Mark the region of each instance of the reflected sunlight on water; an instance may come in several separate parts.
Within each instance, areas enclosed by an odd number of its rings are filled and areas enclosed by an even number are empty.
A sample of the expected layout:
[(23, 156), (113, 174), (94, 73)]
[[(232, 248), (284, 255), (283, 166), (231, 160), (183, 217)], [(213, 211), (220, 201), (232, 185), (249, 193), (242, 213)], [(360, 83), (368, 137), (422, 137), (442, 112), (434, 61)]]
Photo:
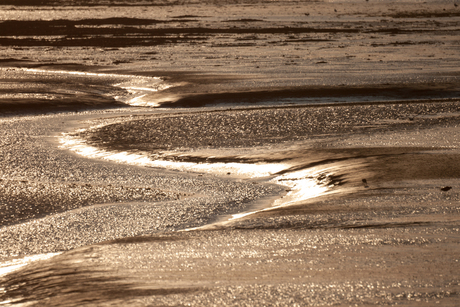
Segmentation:
[(92, 158), (101, 159), (114, 162), (123, 163), (140, 166), (160, 168), (174, 170), (195, 172), (199, 173), (202, 172), (217, 175), (230, 175), (248, 178), (258, 178), (270, 176), (287, 168), (287, 164), (263, 163), (252, 164), (246, 163), (204, 163), (184, 162), (152, 159), (148, 157), (148, 153), (138, 153), (108, 151), (88, 145), (85, 141), (79, 138), (65, 134), (60, 138), (61, 148), (65, 148), (85, 157)]
[(290, 187), (291, 189), (287, 195), (281, 199), (277, 199), (273, 204), (273, 207), (288, 206), (312, 198), (317, 197), (327, 192), (329, 189), (335, 185), (327, 183), (327, 181), (323, 182), (317, 179), (323, 176), (326, 178), (326, 176), (323, 169), (310, 169), (310, 168), (285, 174), (277, 177), (270, 181), (273, 182)]
[[(103, 73), (88, 72), (76, 71), (56, 70), (32, 69), (23, 69), (23, 71), (37, 74), (52, 75), (50, 76), (59, 75), (79, 76), (86, 77), (93, 77), (111, 79), (115, 82), (112, 86), (126, 90), (127, 94), (120, 96), (114, 96), (113, 98), (118, 101), (134, 106), (146, 106), (157, 107), (166, 98), (163, 98), (157, 101), (154, 99), (143, 99), (148, 93), (157, 92), (173, 87), (173, 85), (166, 83), (160, 77), (154, 77), (134, 75), (125, 74)], [(130, 81), (124, 81), (120, 83), (120, 79), (127, 79)]]
[[(0, 276), (13, 272), (24, 266), (36, 261), (48, 259), (57, 255), (62, 254), (60, 253), (49, 253), (47, 254), (41, 254), (29, 256), (22, 258), (15, 259), (3, 262), (0, 262)], [(0, 290), (1, 292), (1, 287)], [(2, 303), (1, 301), (0, 304)]]
[(34, 69), (30, 68), (24, 68), (23, 71), (38, 73), (55, 75), (53, 74), (65, 74), (70, 75), (87, 76), (106, 77), (119, 78), (140, 79), (146, 79), (161, 80), (160, 78), (156, 77), (149, 77), (133, 75), (123, 74), (117, 74), (101, 73), (85, 72), (77, 71), (55, 70)]
[(289, 168), (293, 167), (294, 163), (285, 162), (279, 163), (224, 163), (220, 162), (214, 163), (202, 163), (161, 160), (163, 156), (155, 155), (150, 155), (146, 152), (137, 152), (133, 153), (124, 151), (119, 152), (106, 150), (89, 145), (81, 138), (64, 133), (60, 138), (61, 148), (69, 150), (88, 158), (100, 159), (108, 161), (140, 166), (160, 168), (187, 172), (204, 173), (219, 176), (230, 176), (245, 179), (259, 179), (269, 183), (279, 184), (288, 188), (285, 195), (259, 208), (233, 215), (223, 221), (203, 227), (213, 227), (217, 225), (224, 225), (233, 221), (259, 212), (266, 211), (282, 207), (296, 205), (314, 198), (339, 191), (334, 188), (336, 184), (332, 178), (340, 166), (320, 166), (295, 170), (286, 172)]

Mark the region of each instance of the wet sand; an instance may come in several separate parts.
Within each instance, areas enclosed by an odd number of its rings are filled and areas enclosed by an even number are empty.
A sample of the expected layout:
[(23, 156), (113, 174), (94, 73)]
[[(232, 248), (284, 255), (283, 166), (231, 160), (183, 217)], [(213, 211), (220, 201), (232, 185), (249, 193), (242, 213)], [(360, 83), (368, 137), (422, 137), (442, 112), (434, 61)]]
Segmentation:
[[(352, 305), (457, 306), (459, 301), (460, 157), (460, 117), (458, 71), (459, 10), (451, 3), (340, 3), (244, 1), (240, 3), (126, 3), (105, 7), (88, 0), (67, 6), (61, 1), (45, 1), (43, 6), (29, 7), (26, 0), (0, 7), (1, 22), (0, 117), (0, 305), (85, 306), (125, 305), (136, 306), (297, 306)], [(62, 147), (63, 133), (105, 153), (141, 155), (151, 159), (212, 166), (202, 171), (132, 165)], [(311, 180), (322, 191), (291, 203), (289, 182), (301, 179)], [(230, 163), (267, 168), (267, 176), (256, 177), (231, 172), (215, 173), (211, 167)], [(288, 174), (300, 174), (306, 178), (290, 178)]]
[[(267, 190), (266, 184), (184, 173), (167, 173), (163, 170), (126, 166), (83, 159), (53, 147), (42, 150), (41, 155), (59, 154), (59, 173), (36, 178), (49, 190), (74, 191), (59, 183), (55, 176), (64, 178), (82, 168), (81, 173), (74, 180), (91, 182), (93, 187), (78, 185), (73, 189), (89, 189), (95, 199), (67, 202), (81, 209), (50, 215), (40, 219), (1, 228), (4, 260), (28, 255), (69, 251), (49, 259), (30, 264), (2, 279), (5, 286), (4, 299), (45, 302), (49, 305), (99, 305), (107, 302), (142, 306), (183, 304), (268, 305), (380, 304), (431, 305), (437, 302), (453, 307), (457, 303), (458, 283), (457, 269), (459, 208), (458, 179), (458, 118), (449, 113), (446, 122), (437, 114), (432, 126), (426, 123), (413, 129), (382, 128), (378, 131), (355, 133), (329, 133), (328, 129), (312, 135), (311, 139), (299, 143), (303, 153), (300, 167), (318, 166), (335, 169), (344, 184), (336, 186), (340, 193), (314, 198), (302, 204), (256, 213), (241, 219), (225, 222), (227, 214), (253, 210), (253, 202), (259, 198), (267, 206), (271, 201), (269, 195), (280, 197), (283, 190)], [(98, 193), (130, 184), (122, 195), (121, 203), (96, 206)], [(150, 203), (145, 186), (156, 187), (152, 192), (169, 190), (187, 199), (179, 201)], [(15, 120), (17, 133), (27, 120), (37, 126), (58, 120), (54, 129), (58, 131), (63, 115), (48, 115), (39, 120), (35, 118)], [(27, 178), (39, 167), (49, 168), (43, 158), (29, 161), (26, 167), (11, 166), (13, 170), (22, 170), (21, 178)], [(33, 188), (36, 183), (31, 180), (24, 182), (1, 181), (16, 190), (22, 187)], [(29, 139), (14, 147), (21, 151), (30, 146), (36, 151), (37, 137), (33, 143)], [(299, 147), (294, 151), (277, 155), (286, 159), (299, 158)], [(138, 198), (130, 193), (134, 190), (148, 203), (125, 203)], [(382, 146), (386, 138), (400, 141), (397, 147)], [(176, 231), (203, 225), (206, 230), (186, 232)], [(430, 140), (437, 147), (418, 147)], [(266, 109), (252, 111), (266, 118)], [(152, 115), (142, 114), (143, 120), (151, 120)], [(25, 199), (15, 200), (11, 196), (10, 201), (17, 204)], [(116, 111), (102, 116), (113, 118)], [(170, 115), (160, 117), (168, 123)], [(102, 117), (89, 113), (89, 118)], [(201, 112), (187, 116), (203, 116)], [(453, 187), (447, 191), (440, 190), (446, 187)], [(355, 164), (356, 159), (366, 162)], [(282, 149), (287, 142), (280, 142)], [(228, 147), (221, 147), (225, 153)]]

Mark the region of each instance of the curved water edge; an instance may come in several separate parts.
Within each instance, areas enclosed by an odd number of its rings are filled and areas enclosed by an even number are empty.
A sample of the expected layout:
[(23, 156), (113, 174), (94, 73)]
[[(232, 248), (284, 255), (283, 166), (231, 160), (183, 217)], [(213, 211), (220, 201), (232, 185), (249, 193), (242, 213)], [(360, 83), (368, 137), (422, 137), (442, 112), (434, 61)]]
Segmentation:
[(145, 99), (145, 96), (174, 87), (184, 85), (184, 82), (172, 83), (161, 77), (138, 74), (105, 71), (99, 68), (85, 71), (83, 66), (80, 70), (73, 70), (63, 65), (47, 68), (30, 68), (12, 65), (10, 66), (0, 67), (0, 77), (10, 81), (2, 83), (2, 90), (0, 94), (0, 112), (9, 115), (13, 114), (18, 115), (29, 113), (40, 114), (52, 112), (75, 111), (81, 111), (95, 109), (104, 109), (130, 107), (159, 107), (164, 101), (169, 101), (175, 97), (165, 95), (158, 97)]
[[(0, 107), (8, 111), (9, 108), (18, 108), (14, 104), (21, 105), (21, 111), (30, 108), (39, 113), (41, 109), (61, 111), (66, 107), (73, 109), (123, 107), (181, 108), (220, 107), (250, 106), (255, 107), (280, 106), (334, 106), (343, 105), (432, 102), (451, 102), (458, 98), (459, 92), (457, 88), (453, 88), (446, 83), (442, 92), (435, 86), (428, 84), (422, 87), (417, 84), (365, 84), (360, 86), (350, 85), (346, 87), (330, 84), (319, 85), (287, 86), (270, 88), (235, 90), (233, 82), (237, 83), (248, 77), (219, 75), (209, 76), (196, 74), (185, 78), (178, 73), (163, 73), (147, 72), (135, 73), (97, 68), (90, 71), (66, 69), (65, 65), (60, 65), (58, 69), (48, 68), (27, 68), (11, 64), (11, 66), (0, 67), (0, 74), (17, 81), (8, 84), (8, 90), (0, 94)], [(227, 88), (219, 89), (224, 83)]]
[[(139, 166), (157, 168), (218, 176), (229, 176), (239, 180), (257, 180), (261, 182), (274, 183), (287, 187), (287, 194), (258, 210), (233, 215), (231, 220), (263, 210), (299, 204), (313, 198), (337, 192), (336, 188), (339, 183), (333, 180), (334, 175), (341, 166), (319, 166), (303, 169), (297, 169), (299, 162), (294, 162), (289, 159), (276, 163), (262, 161), (257, 163), (237, 162), (226, 163), (222, 162), (185, 162), (170, 160), (167, 153), (159, 155), (153, 155), (147, 152), (137, 151), (133, 152), (125, 151), (111, 151), (90, 145), (83, 139), (72, 133), (65, 133), (59, 139), (62, 148), (69, 150), (85, 157)], [(226, 160), (221, 155), (218, 160)]]
[[(160, 77), (154, 77), (131, 74), (108, 73), (100, 72), (88, 72), (64, 70), (54, 70), (27, 68), (23, 71), (41, 74), (78, 76), (85, 77), (95, 77), (104, 79), (113, 80), (113, 87), (122, 89), (126, 91), (126, 95), (116, 96), (112, 97), (116, 100), (131, 106), (140, 106), (159, 107), (161, 101), (151, 101), (153, 100), (146, 101), (141, 99), (149, 93), (164, 90), (174, 86), (167, 83)], [(125, 80), (118, 83), (119, 80)], [(107, 95), (107, 93), (102, 93), (103, 95)]]

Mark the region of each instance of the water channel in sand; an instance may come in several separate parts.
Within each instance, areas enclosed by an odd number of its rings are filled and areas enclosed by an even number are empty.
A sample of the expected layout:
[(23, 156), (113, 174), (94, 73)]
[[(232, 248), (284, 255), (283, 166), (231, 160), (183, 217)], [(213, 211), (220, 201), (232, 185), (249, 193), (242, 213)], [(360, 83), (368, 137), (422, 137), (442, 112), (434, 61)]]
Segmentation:
[[(285, 171), (297, 165), (286, 163), (268, 163), (260, 162), (256, 164), (231, 162), (229, 163), (206, 163), (184, 162), (168, 160), (167, 155), (163, 154), (157, 160), (148, 153), (111, 152), (88, 145), (85, 141), (69, 135), (65, 135), (60, 138), (60, 142), (63, 149), (67, 149), (89, 158), (102, 159), (119, 163), (123, 163), (140, 166), (199, 173), (205, 173), (220, 176), (230, 175), (244, 180), (253, 179), (258, 179), (262, 182), (264, 181), (283, 185), (290, 188), (286, 196), (267, 207), (281, 207), (286, 205), (295, 204), (325, 194), (330, 188), (334, 187), (334, 182), (329, 178), (334, 175), (334, 170), (329, 167), (324, 169), (320, 167), (306, 170)], [(212, 161), (213, 156), (208, 157)], [(225, 160), (225, 156), (219, 158)], [(178, 159), (182, 158), (179, 154)]]
[[(27, 172), (32, 170), (43, 161), (59, 161), (68, 159), (69, 151), (79, 155), (73, 162), (65, 162), (69, 165), (61, 170), (81, 165), (85, 161), (92, 161), (90, 165), (109, 167), (105, 162), (94, 162), (98, 160), (112, 162), (115, 168), (111, 172), (117, 173), (119, 169), (126, 169), (130, 175), (143, 169), (144, 176), (149, 172), (160, 174), (171, 171), (181, 171), (170, 178), (193, 178), (190, 183), (194, 182), (199, 178), (207, 179), (218, 182), (224, 178), (218, 185), (224, 185), (226, 190), (230, 185), (243, 184), (262, 186), (281, 185), (283, 189), (278, 188), (276, 193), (267, 193), (270, 197), (264, 199), (264, 193), (260, 199), (251, 199), (237, 210), (229, 209), (226, 204), (231, 204), (235, 201), (231, 198), (241, 193), (234, 193), (226, 199), (218, 197), (214, 202), (224, 204), (225, 210), (215, 212), (209, 220), (191, 223), (192, 227), (180, 222), (188, 214), (176, 212), (183, 204), (185, 197), (171, 213), (156, 213), (161, 221), (158, 225), (162, 223), (171, 223), (167, 220), (173, 217), (178, 220), (179, 230), (188, 230), (177, 232), (180, 240), (188, 240), (188, 236), (195, 236), (194, 232), (201, 230), (230, 229), (234, 227), (248, 228), (261, 227), (258, 220), (263, 219), (265, 214), (269, 219), (261, 223), (267, 227), (274, 215), (283, 218), (289, 210), (316, 210), (316, 203), (320, 202), (329, 197), (339, 200), (353, 194), (360, 195), (368, 189), (367, 182), (361, 180), (367, 178), (373, 192), (393, 188), (386, 186), (387, 178), (379, 183), (377, 179), (379, 174), (374, 168), (381, 168), (385, 162), (379, 162), (379, 159), (397, 159), (401, 156), (412, 156), (405, 161), (416, 161), (414, 168), (420, 168), (423, 164), (423, 157), (431, 155), (429, 161), (436, 164), (439, 157), (449, 157), (444, 154), (437, 154), (436, 150), (445, 149), (450, 149), (455, 151), (458, 147), (455, 133), (435, 142), (434, 139), (443, 134), (435, 129), (448, 129), (448, 131), (457, 131), (455, 126), (458, 116), (458, 107), (453, 99), (427, 103), (422, 101), (415, 104), (404, 104), (396, 105), (390, 102), (367, 105), (355, 104), (344, 105), (314, 106), (307, 104), (300, 106), (287, 107), (283, 105), (260, 108), (210, 108), (205, 111), (194, 112), (179, 110), (175, 113), (168, 109), (147, 112), (141, 109), (108, 111), (107, 113), (90, 112), (80, 115), (70, 115), (62, 114), (48, 115), (43, 118), (33, 116), (15, 119), (10, 124), (7, 118), (2, 124), (13, 125), (15, 131), (22, 131), (32, 127), (29, 131), (37, 131), (36, 134), (49, 137), (53, 136), (52, 144), (59, 143), (59, 148), (52, 148), (40, 151), (41, 155), (64, 155), (58, 159), (43, 158), (26, 162), (33, 165), (24, 168)], [(129, 229), (133, 237), (127, 241), (134, 240), (133, 246), (138, 246), (137, 240), (150, 242), (177, 240), (173, 238), (151, 238), (152, 230), (157, 233), (158, 229), (154, 229), (139, 231), (140, 222), (139, 218), (134, 218), (130, 229), (123, 223), (121, 227), (116, 223), (125, 221), (117, 211), (128, 205), (126, 215), (129, 220), (132, 214), (136, 212), (137, 203), (132, 205), (128, 203), (109, 203), (101, 205), (96, 204), (75, 210), (71, 210), (20, 225), (13, 225), (2, 230), (5, 238), (12, 238), (19, 232), (24, 232), (23, 237), (28, 237), (32, 233), (42, 238), (52, 233), (56, 233), (53, 225), (50, 233), (46, 228), (55, 224), (55, 220), (62, 221), (74, 218), (74, 222), (57, 227), (65, 230), (65, 235), (72, 233), (85, 236), (93, 236), (92, 232), (85, 235), (81, 228), (82, 223), (88, 230), (93, 228), (102, 215), (106, 217), (98, 224), (104, 228), (101, 237), (90, 238), (97, 241), (88, 241), (88, 245), (95, 243), (116, 239), (119, 235), (108, 234), (114, 229)], [(130, 256), (111, 247), (107, 248), (99, 246), (92, 247), (91, 251), (77, 248), (73, 254), (56, 252), (59, 240), (51, 239), (49, 253), (44, 253), (31, 257), (27, 256), (23, 258), (19, 255), (10, 253), (8, 258), (17, 257), (17, 259), (9, 260), (1, 265), (6, 277), (25, 272), (31, 271), (33, 276), (38, 276), (42, 270), (37, 264), (36, 259), (48, 264), (46, 276), (38, 278), (37, 282), (47, 286), (54, 275), (62, 274), (62, 270), (66, 270), (71, 266), (76, 268), (74, 278), (85, 280), (98, 280), (101, 273), (91, 266), (92, 261), (102, 261), (105, 269), (111, 270), (113, 263), (113, 253), (118, 253), (121, 258)], [(160, 130), (162, 137), (168, 139), (166, 131), (172, 131), (176, 128), (185, 129), (192, 125), (195, 130), (185, 130), (184, 135), (200, 130), (203, 124), (213, 131), (214, 126), (227, 122), (230, 117), (233, 123), (225, 127), (231, 130), (224, 133), (241, 133), (246, 136), (248, 131), (259, 131), (261, 127), (265, 127), (260, 134), (256, 134), (258, 138), (239, 139), (233, 138), (233, 142), (237, 142), (260, 145), (243, 148), (233, 148), (220, 145), (216, 142), (215, 148), (194, 148), (193, 138), (185, 138), (184, 147), (186, 143), (192, 150), (180, 147), (151, 152), (142, 150), (142, 145), (149, 144), (164, 143), (163, 140), (150, 139), (150, 131), (157, 131), (157, 125), (169, 125), (169, 129)], [(158, 298), (157, 291), (158, 283), (151, 280), (154, 271), (143, 272), (148, 283), (137, 281), (118, 284), (114, 287), (126, 290), (126, 296), (119, 299), (124, 302), (127, 297), (137, 296), (138, 287), (149, 288), (150, 298)], [(40, 294), (35, 299), (11, 288), (17, 283), (14, 278), (7, 281), (7, 288), (2, 289), (5, 299), (2, 303), (7, 305), (26, 300), (40, 300)], [(178, 279), (174, 277), (168, 282), (159, 284), (166, 287), (165, 293), (177, 292), (202, 291), (198, 288), (189, 289), (180, 284), (188, 278), (183, 276)], [(271, 118), (272, 114), (287, 120), (277, 123), (277, 134), (281, 139), (287, 135), (291, 138), (289, 142), (263, 144), (269, 140), (273, 140), (269, 133), (272, 126)], [(19, 148), (29, 150), (33, 145), (33, 152), (47, 144), (49, 147), (49, 141), (44, 141), (37, 137), (31, 137), (20, 142)], [(200, 197), (207, 198), (215, 193), (230, 194), (226, 191), (222, 193), (216, 186), (205, 192), (192, 194), (196, 187), (188, 188), (186, 197), (192, 202)], [(314, 126), (317, 130), (309, 140), (309, 136), (300, 140), (294, 127), (302, 131), (307, 130)], [(399, 147), (387, 149), (377, 147), (385, 143), (385, 136), (389, 141), (393, 138), (398, 139)], [(117, 138), (121, 138), (123, 146), (129, 147), (132, 141), (135, 146), (129, 150), (116, 150), (110, 147), (111, 143), (116, 144)], [(329, 118), (329, 114), (340, 115), (337, 122), (317, 126), (316, 121)], [(258, 278), (276, 280), (285, 284), (285, 274), (270, 277), (266, 274), (261, 276), (256, 272), (251, 272)], [(121, 275), (107, 277), (101, 284), (111, 289), (113, 280), (127, 279)], [(149, 209), (143, 215), (148, 215), (149, 221), (140, 223), (151, 224), (155, 213), (151, 212), (151, 204), (147, 204), (140, 210)], [(450, 177), (456, 173), (456, 165), (448, 166), (452, 174), (448, 174), (446, 167), (436, 166), (445, 170), (439, 178)], [(107, 300), (104, 290), (91, 294), (96, 301), (102, 301)], [(83, 72), (82, 76), (101, 78), (118, 79), (118, 77), (95, 73), (87, 76)], [(72, 122), (63, 134), (60, 121), (70, 117)], [(139, 254), (146, 258), (154, 256), (149, 247), (142, 252), (136, 249), (135, 253)], [(21, 251), (32, 246), (29, 238), (16, 247)], [(218, 278), (211, 272), (208, 280), (198, 282), (202, 287), (209, 287), (209, 281)], [(60, 280), (56, 290), (73, 288), (66, 281)], [(260, 252), (250, 247), (249, 250), (240, 251), (244, 254), (258, 255)], [(437, 144), (436, 149), (431, 153), (429, 148), (422, 148), (428, 141), (432, 144)], [(221, 136), (216, 133), (206, 133), (200, 132), (204, 135), (209, 134), (214, 143)], [(418, 127), (413, 125), (414, 120), (410, 120), (411, 115), (416, 118), (417, 125), (428, 125), (420, 131)], [(409, 218), (402, 218), (400, 224), (407, 225), (414, 222)], [(305, 265), (292, 266), (285, 263), (284, 267), (299, 270)], [(355, 222), (361, 220), (354, 217), (348, 216), (345, 223)], [(334, 221), (332, 228), (342, 227), (343, 222)], [(449, 226), (456, 224), (455, 213), (453, 219), (446, 222)], [(38, 127), (42, 127), (45, 123), (49, 125), (44, 131), (34, 130)], [(125, 126), (131, 129), (128, 134), (121, 134)], [(345, 210), (348, 215), (355, 215), (353, 208)], [(429, 181), (421, 183), (432, 188), (434, 183)], [(329, 216), (335, 210), (329, 211), (326, 206), (318, 210), (326, 210)], [(358, 130), (347, 134), (348, 126)], [(215, 246), (211, 248), (215, 253), (223, 249)], [(136, 186), (136, 191), (145, 190), (145, 182), (143, 187)], [(206, 140), (197, 139), (195, 142), (208, 144)], [(243, 132), (240, 122), (244, 122), (247, 127)], [(225, 231), (216, 233), (215, 236), (225, 236)], [(300, 233), (289, 233), (295, 237), (305, 235)], [(308, 225), (314, 223), (307, 215)], [(164, 203), (164, 210), (172, 204)], [(424, 130), (428, 139), (422, 139)], [(385, 134), (381, 138), (377, 137), (379, 132)], [(413, 168), (405, 166), (410, 172), (414, 172)], [(111, 185), (117, 182), (110, 181), (104, 184)], [(304, 273), (300, 276), (290, 277), (303, 279)], [(35, 277), (26, 282), (35, 283)], [(157, 79), (147, 79), (155, 84)], [(107, 174), (106, 170), (97, 175)], [(81, 238), (76, 240), (79, 247)], [(233, 278), (244, 273), (238, 272)], [(244, 239), (247, 234), (239, 234)], [(294, 251), (293, 246), (290, 245), (289, 250)], [(176, 124), (176, 120), (181, 123), (180, 127)], [(361, 112), (367, 116), (358, 116)], [(344, 208), (334, 209), (340, 212)], [(107, 228), (104, 226), (116, 222)], [(92, 137), (96, 137), (97, 142), (93, 141)], [(238, 265), (243, 264), (233, 259)], [(373, 136), (377, 136), (375, 140), (371, 141)], [(175, 140), (169, 139), (173, 145)], [(91, 182), (99, 182), (93, 178)], [(89, 293), (87, 287), (83, 291)], [(138, 132), (144, 130), (144, 135)], [(134, 140), (128, 137), (134, 135)], [(344, 142), (350, 142), (345, 147)], [(136, 175), (127, 182), (139, 176)], [(145, 179), (135, 179), (144, 182)], [(99, 134), (104, 137), (98, 139)], [(135, 147), (141, 145), (140, 150)], [(129, 166), (140, 167), (135, 169)], [(159, 203), (154, 206), (163, 206)], [(413, 204), (414, 199), (408, 203)], [(125, 232), (122, 236), (129, 235)], [(414, 223), (420, 223), (419, 219)], [(265, 293), (267, 290), (259, 290)], [(183, 136), (177, 135), (178, 139)], [(85, 172), (90, 171), (87, 167)], [(313, 247), (308, 250), (309, 254)], [(78, 130), (74, 129), (84, 126)], [(37, 245), (39, 249), (44, 248)], [(221, 142), (226, 143), (222, 138)], [(393, 176), (392, 172), (387, 173)], [(343, 245), (348, 246), (348, 242)]]

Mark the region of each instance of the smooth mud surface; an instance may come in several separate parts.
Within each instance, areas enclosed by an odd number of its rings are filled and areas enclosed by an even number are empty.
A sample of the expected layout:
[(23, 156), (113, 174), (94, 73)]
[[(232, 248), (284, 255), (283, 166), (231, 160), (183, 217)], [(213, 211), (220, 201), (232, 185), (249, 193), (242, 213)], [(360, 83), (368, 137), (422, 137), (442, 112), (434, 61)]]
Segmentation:
[(406, 2), (336, 1), (110, 1), (21, 0), (1, 2), (0, 16), (0, 306), (394, 306), (459, 306), (460, 273), (460, 112), (459, 55), (460, 7), (449, 1)]

